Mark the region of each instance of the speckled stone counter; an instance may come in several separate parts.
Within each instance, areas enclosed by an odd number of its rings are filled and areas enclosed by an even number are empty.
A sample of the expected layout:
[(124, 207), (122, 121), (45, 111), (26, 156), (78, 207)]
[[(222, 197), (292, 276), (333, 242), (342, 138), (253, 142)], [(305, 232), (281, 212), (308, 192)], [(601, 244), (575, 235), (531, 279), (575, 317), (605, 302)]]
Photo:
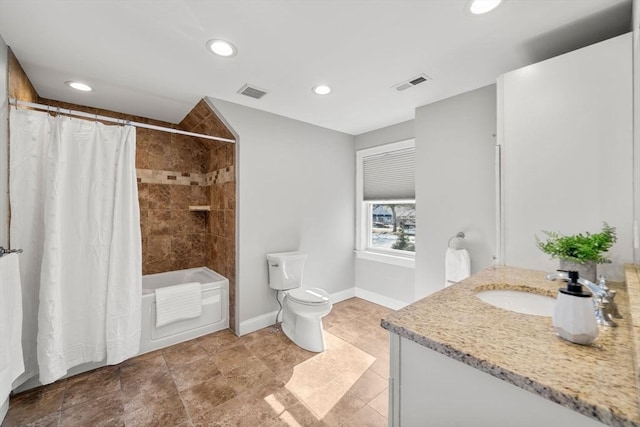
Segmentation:
[[(501, 309), (485, 303), (475, 296), (478, 291), (490, 289), (517, 289), (551, 296), (555, 296), (562, 283), (546, 281), (544, 272), (511, 267), (493, 267), (482, 271), (459, 283), (447, 288), (391, 314), (382, 320), (382, 326), (391, 332), (429, 348), (611, 426), (640, 426), (637, 365), (634, 337), (640, 344), (640, 272), (634, 269), (637, 286), (636, 325), (629, 312), (629, 298), (624, 285), (609, 284), (619, 293), (616, 297), (622, 318), (617, 328), (600, 327), (600, 335), (591, 346), (577, 345), (558, 338), (553, 329), (550, 317), (525, 315)], [(627, 274), (631, 274), (631, 267), (627, 265)]]

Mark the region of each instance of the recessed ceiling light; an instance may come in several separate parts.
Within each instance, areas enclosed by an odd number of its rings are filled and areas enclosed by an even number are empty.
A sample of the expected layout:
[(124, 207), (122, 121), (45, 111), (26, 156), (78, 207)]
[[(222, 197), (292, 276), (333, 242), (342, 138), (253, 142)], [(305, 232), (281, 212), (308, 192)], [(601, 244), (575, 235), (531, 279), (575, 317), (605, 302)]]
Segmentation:
[(94, 89), (92, 87), (84, 83), (76, 81), (66, 81), (65, 84), (74, 89), (80, 91), (89, 92), (87, 91), (91, 91)]
[(477, 15), (487, 13), (493, 10), (501, 4), (502, 0), (471, 0), (468, 5), (468, 9), (472, 14)]
[(224, 40), (216, 39), (212, 39), (207, 42), (207, 46), (209, 50), (216, 54), (220, 56), (227, 57), (236, 56), (237, 50), (235, 46), (229, 42)]
[(317, 85), (312, 88), (313, 92), (318, 95), (326, 95), (330, 93), (332, 88), (327, 85)]

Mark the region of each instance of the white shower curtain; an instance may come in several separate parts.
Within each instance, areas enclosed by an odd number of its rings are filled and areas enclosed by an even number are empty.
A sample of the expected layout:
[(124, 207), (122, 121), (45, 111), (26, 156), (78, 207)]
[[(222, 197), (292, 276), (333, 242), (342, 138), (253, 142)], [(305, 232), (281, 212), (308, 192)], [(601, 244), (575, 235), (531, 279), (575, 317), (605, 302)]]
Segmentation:
[(90, 362), (118, 363), (138, 353), (140, 334), (141, 263), (141, 242), (135, 164), (135, 128), (128, 126), (107, 126), (97, 122), (63, 117), (51, 117), (47, 113), (11, 109), (10, 168), (11, 230), (12, 246), (25, 248), (29, 263), (21, 273), (24, 288), (29, 288), (29, 298), (37, 304), (37, 345), (34, 341), (33, 317), (28, 321), (30, 329), (24, 333), (27, 363), (32, 362), (35, 346), (40, 380), (44, 384), (52, 382), (66, 374), (71, 367)]

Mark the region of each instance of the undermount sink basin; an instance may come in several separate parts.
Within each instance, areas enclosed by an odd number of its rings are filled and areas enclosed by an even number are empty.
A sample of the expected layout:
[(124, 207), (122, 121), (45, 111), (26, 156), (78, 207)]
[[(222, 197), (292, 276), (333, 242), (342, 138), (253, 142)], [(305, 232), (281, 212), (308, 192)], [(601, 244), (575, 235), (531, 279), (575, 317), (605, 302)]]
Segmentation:
[(488, 290), (476, 293), (476, 296), (486, 303), (502, 309), (524, 314), (533, 315), (552, 317), (556, 300), (548, 296), (522, 291), (514, 290)]

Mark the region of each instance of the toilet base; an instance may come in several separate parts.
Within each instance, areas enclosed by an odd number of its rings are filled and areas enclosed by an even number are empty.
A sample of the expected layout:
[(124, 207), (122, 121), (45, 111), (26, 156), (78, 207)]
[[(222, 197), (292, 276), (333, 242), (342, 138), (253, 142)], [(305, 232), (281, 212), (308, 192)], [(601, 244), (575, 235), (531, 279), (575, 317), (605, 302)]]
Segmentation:
[(300, 347), (308, 351), (317, 353), (322, 352), (326, 349), (326, 345), (323, 332), (322, 319), (302, 316), (298, 315), (291, 319), (285, 313), (283, 321), (281, 325), (284, 333), (291, 341)]

